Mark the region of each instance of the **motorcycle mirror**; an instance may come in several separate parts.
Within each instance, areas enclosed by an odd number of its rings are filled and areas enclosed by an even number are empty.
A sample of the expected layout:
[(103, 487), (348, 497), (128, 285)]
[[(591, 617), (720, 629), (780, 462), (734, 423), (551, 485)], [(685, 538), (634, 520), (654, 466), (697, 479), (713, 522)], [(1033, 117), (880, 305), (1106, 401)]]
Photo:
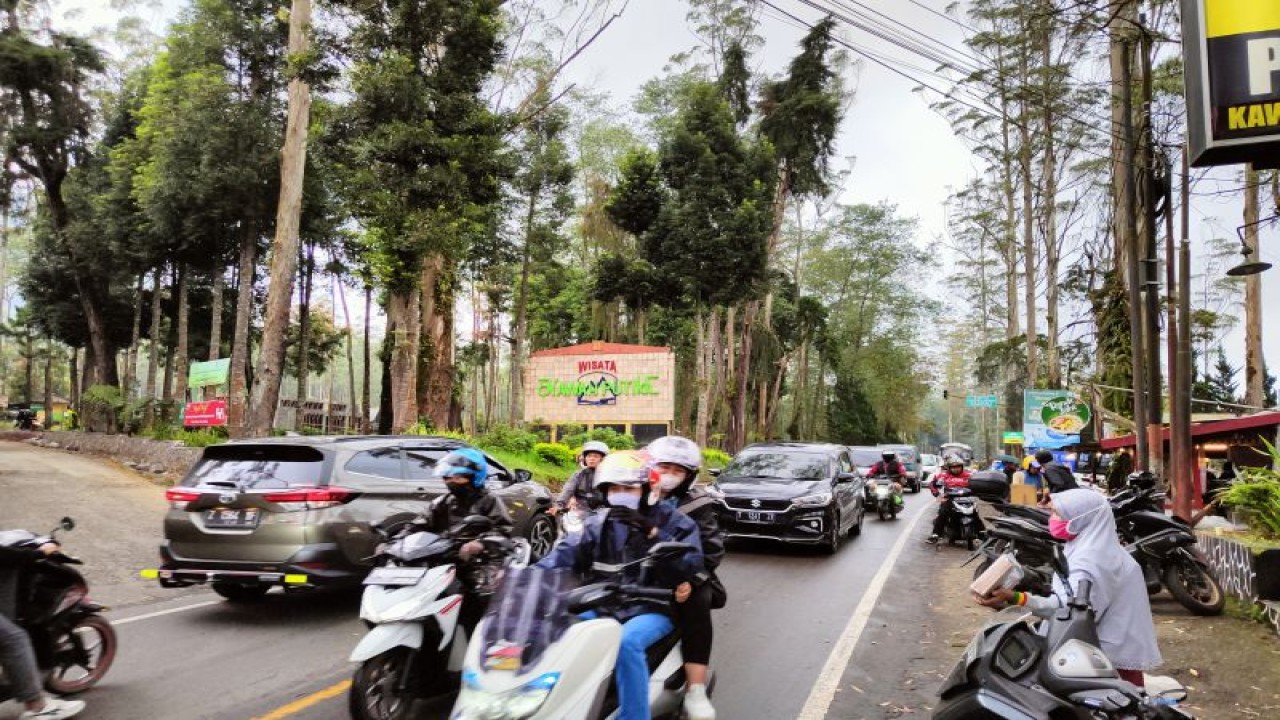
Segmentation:
[(679, 542), (668, 542), (658, 542), (650, 548), (648, 555), (651, 557), (672, 557), (684, 554), (694, 549), (691, 544)]
[(60, 528), (65, 531), (72, 531), (75, 527), (75, 523), (73, 519), (68, 516), (64, 516), (60, 521)]
[(520, 483), (529, 482), (533, 480), (533, 475), (531, 471), (524, 469), (515, 469), (513, 472), (515, 482)]
[(708, 473), (713, 477), (719, 477), (722, 472), (722, 468), (709, 468)]

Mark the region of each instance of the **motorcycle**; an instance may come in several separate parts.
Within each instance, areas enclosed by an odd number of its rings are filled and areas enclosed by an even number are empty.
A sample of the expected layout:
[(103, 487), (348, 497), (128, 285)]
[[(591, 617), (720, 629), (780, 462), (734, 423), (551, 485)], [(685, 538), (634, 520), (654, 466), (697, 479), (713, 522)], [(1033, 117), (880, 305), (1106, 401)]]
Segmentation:
[[(473, 514), (445, 533), (437, 534), (426, 529), (420, 519), (374, 528), (384, 539), (375, 558), (376, 565), (367, 577), (359, 615), (371, 629), (350, 654), (350, 661), (360, 663), (353, 676), (349, 697), (350, 715), (357, 720), (403, 720), (412, 716), (414, 701), (447, 695), (456, 690), (470, 628), (463, 618), (464, 604), (489, 599), (507, 568), (527, 565), (532, 550), (525, 539), (512, 540), (487, 533), (493, 528), (490, 518)], [(479, 540), (485, 548), (477, 558), (466, 562), (459, 557), (460, 547), (471, 540)]]
[(1186, 689), (1166, 677), (1158, 680), (1168, 689), (1154, 696), (1121, 679), (1110, 661), (1099, 648), (1094, 611), (1089, 602), (1092, 585), (1085, 580), (1074, 594), (1066, 580), (1066, 559), (1058, 552), (1053, 563), (1068, 592), (1067, 604), (1037, 630), (1032, 619), (1019, 608), (1007, 608), (975, 636), (940, 688), (940, 701), (934, 709), (933, 720), (1029, 720), (1052, 717), (1121, 720), (1172, 720), (1192, 717), (1173, 706), (1186, 696)]
[(1152, 594), (1158, 593), (1162, 586), (1181, 604), (1194, 614), (1205, 616), (1222, 614), (1225, 604), (1225, 595), (1209, 568), (1208, 562), (1197, 546), (1197, 539), (1190, 526), (1178, 518), (1147, 510), (1139, 510), (1117, 518), (1117, 529), (1130, 554), (1142, 568), (1148, 592)]
[(895, 519), (900, 509), (902, 501), (900, 494), (894, 490), (895, 479), (881, 475), (867, 480), (867, 492), (880, 520)]
[(1001, 555), (1011, 552), (1023, 568), (1023, 577), (1013, 589), (1040, 595), (1050, 595), (1052, 583), (1052, 560), (1058, 543), (1048, 533), (1047, 525), (1021, 517), (997, 517), (990, 520), (983, 542), (961, 566), (965, 565), (980, 557), (985, 558), (975, 569), (973, 577), (977, 578)]
[[(44, 675), (44, 688), (54, 695), (73, 695), (83, 692), (97, 684), (112, 666), (118, 647), (117, 636), (110, 622), (100, 614), (107, 608), (89, 599), (87, 581), (73, 566), (83, 564), (81, 560), (65, 554), (60, 550), (19, 571), (16, 620), (29, 634), (40, 670)], [(24, 530), (0, 531), (0, 546), (36, 548), (47, 543), (57, 543), (57, 530), (70, 531), (76, 526), (72, 518), (64, 517), (57, 528), (44, 537)], [(14, 691), (0, 670), (0, 703), (13, 697)]]
[[(674, 602), (672, 589), (644, 586), (657, 563), (677, 558), (692, 547), (683, 543), (657, 542), (642, 560), (641, 584), (594, 583), (566, 591), (574, 579), (568, 571), (530, 568), (511, 574), (468, 647), (462, 677), (462, 687), (450, 718), (456, 720), (607, 720), (618, 716), (613, 673), (621, 639), (622, 625), (608, 614), (638, 599), (660, 604)], [(648, 648), (650, 717), (675, 720), (681, 716), (686, 685), (678, 632), (673, 632)], [(596, 565), (597, 572), (615, 572), (626, 566)], [(708, 693), (714, 689), (714, 674), (708, 678)], [(587, 620), (581, 614), (595, 613)]]
[[(944, 538), (949, 546), (963, 540), (967, 549), (971, 551), (975, 549), (980, 527), (976, 500), (971, 491), (965, 488), (945, 488), (944, 493), (945, 501), (950, 507), (946, 524), (944, 526)], [(942, 543), (938, 543), (935, 547), (940, 549)]]

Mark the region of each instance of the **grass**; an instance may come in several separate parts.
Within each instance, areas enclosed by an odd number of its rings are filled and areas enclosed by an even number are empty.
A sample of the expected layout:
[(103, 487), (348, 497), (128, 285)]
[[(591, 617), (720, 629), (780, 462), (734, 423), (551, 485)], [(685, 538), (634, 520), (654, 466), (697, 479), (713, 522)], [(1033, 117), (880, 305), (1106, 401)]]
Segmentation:
[(1280, 539), (1266, 537), (1254, 531), (1224, 531), (1222, 536), (1246, 546), (1252, 551), (1257, 552), (1274, 549), (1280, 549)]
[(1232, 596), (1227, 596), (1223, 614), (1233, 618), (1249, 621), (1270, 627), (1269, 621), (1264, 610), (1255, 603)]
[(525, 469), (533, 472), (534, 480), (555, 490), (559, 489), (576, 468), (570, 467), (561, 467), (547, 462), (540, 457), (533, 453), (523, 454), (488, 448), (480, 446), (485, 452), (513, 471), (517, 469)]

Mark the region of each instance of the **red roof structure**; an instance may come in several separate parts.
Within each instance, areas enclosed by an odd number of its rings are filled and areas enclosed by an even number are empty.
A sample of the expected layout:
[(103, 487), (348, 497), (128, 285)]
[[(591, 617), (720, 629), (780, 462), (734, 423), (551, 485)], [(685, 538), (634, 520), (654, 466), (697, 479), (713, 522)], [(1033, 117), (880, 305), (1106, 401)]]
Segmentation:
[(579, 355), (600, 354), (619, 355), (657, 353), (668, 353), (672, 352), (671, 348), (664, 346), (652, 346), (595, 341), (569, 346), (542, 350), (531, 353), (531, 357), (575, 356)]
[[(1193, 424), (1191, 429), (1193, 438), (1206, 438), (1256, 429), (1280, 427), (1280, 412), (1270, 411), (1241, 417)], [(1132, 447), (1137, 444), (1133, 434), (1102, 439), (1099, 443), (1104, 450), (1113, 450), (1125, 447)], [(1166, 426), (1161, 432), (1161, 439), (1166, 442), (1170, 439), (1170, 429)]]

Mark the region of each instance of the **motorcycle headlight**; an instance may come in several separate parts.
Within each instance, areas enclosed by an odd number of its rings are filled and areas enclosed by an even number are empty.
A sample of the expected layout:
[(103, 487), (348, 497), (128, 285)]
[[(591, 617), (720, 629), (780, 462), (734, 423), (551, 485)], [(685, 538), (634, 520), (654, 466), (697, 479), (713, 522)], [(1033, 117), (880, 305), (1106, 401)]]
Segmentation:
[(829, 492), (824, 492), (797, 497), (792, 500), (792, 504), (797, 507), (819, 507), (828, 505), (832, 500), (833, 494)]
[(475, 672), (469, 671), (464, 673), (462, 687), (459, 694), (455, 712), (451, 716), (451, 720), (523, 720), (535, 714), (545, 702), (558, 683), (560, 673), (546, 673), (515, 689), (500, 693), (487, 692), (480, 688)]

